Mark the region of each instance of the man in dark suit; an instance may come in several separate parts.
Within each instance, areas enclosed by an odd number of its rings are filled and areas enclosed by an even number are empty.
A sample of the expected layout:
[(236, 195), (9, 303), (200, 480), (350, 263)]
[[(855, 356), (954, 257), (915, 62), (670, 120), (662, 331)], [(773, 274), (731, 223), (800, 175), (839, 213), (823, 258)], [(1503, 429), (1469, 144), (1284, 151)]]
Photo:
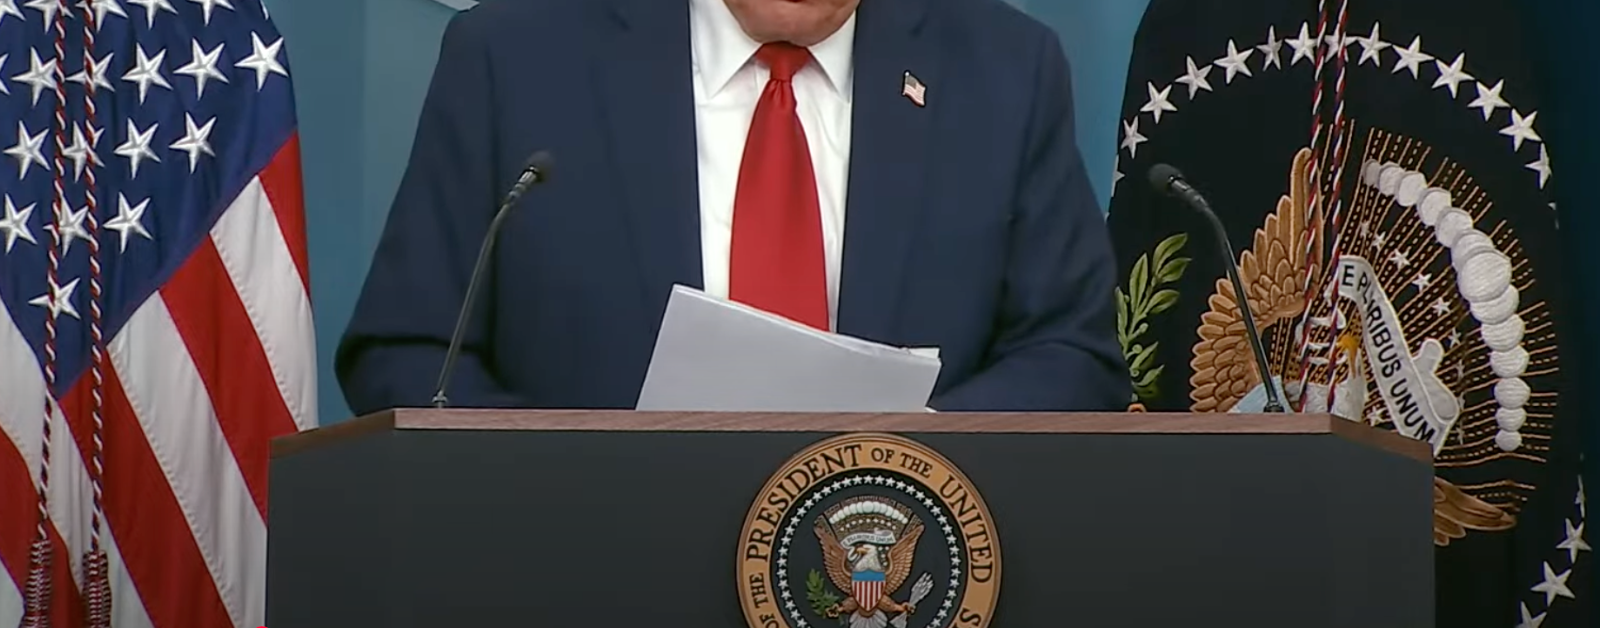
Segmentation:
[(478, 248), (498, 201), (531, 153), (546, 148), (557, 160), (551, 180), (533, 188), (508, 218), (449, 391), (453, 406), (630, 409), (637, 399), (672, 284), (683, 283), (835, 332), (896, 345), (940, 348), (943, 368), (930, 405), (937, 410), (1108, 410), (1125, 408), (1131, 387), (1114, 331), (1114, 274), (1108, 235), (1074, 140), (1073, 106), (1066, 60), (1052, 31), (998, 0), (523, 0), (485, 3), (451, 21), (419, 125), (413, 155), (336, 365), (347, 398), (357, 413), (428, 404)]

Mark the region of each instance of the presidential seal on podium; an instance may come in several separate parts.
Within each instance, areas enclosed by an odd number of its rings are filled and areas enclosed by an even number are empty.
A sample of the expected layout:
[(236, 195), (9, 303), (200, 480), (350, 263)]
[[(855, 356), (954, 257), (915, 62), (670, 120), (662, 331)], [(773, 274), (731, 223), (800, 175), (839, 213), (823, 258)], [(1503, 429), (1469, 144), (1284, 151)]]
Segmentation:
[(737, 582), (744, 615), (752, 628), (804, 628), (842, 626), (850, 628), (977, 628), (989, 625), (997, 600), (1001, 571), (999, 544), (993, 520), (977, 489), (948, 459), (917, 441), (887, 434), (863, 433), (842, 435), (819, 442), (791, 458), (766, 483), (749, 511), (739, 540)]

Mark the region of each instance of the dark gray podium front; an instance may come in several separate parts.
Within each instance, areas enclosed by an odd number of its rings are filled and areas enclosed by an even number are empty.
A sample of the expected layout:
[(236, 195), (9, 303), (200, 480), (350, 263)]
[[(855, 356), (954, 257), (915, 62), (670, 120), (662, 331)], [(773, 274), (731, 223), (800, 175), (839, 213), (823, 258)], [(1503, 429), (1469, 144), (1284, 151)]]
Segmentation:
[[(488, 626), (739, 628), (748, 624), (740, 600), (752, 591), (737, 572), (753, 504), (791, 457), (822, 440), (854, 432), (894, 434), (928, 447), (959, 469), (985, 504), (999, 555), (998, 601), (983, 625), (1002, 627), (1416, 628), (1433, 626), (1432, 467), (1425, 444), (1324, 415), (1114, 414), (713, 414), (401, 409), (276, 440), (270, 474), (267, 623), (272, 628), (472, 628)], [(908, 628), (976, 625), (953, 612), (938, 620), (938, 591), (909, 614)], [(831, 619), (805, 628), (852, 626)], [(920, 537), (924, 545), (943, 540), (937, 532)], [(906, 601), (909, 578), (892, 600)]]

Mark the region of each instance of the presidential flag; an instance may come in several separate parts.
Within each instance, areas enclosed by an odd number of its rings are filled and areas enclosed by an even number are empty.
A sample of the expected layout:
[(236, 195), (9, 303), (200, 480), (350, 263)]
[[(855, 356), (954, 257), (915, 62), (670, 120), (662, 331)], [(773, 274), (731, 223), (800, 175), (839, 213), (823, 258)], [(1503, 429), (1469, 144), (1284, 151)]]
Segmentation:
[[(1600, 123), (1593, 103), (1600, 102), (1600, 42), (1589, 34), (1593, 24), (1600, 23), (1600, 3), (1559, 0), (1533, 0), (1524, 4), (1534, 19), (1544, 54), (1539, 59), (1545, 82), (1547, 96), (1545, 124), (1550, 133), (1562, 138), (1583, 138), (1577, 141), (1565, 140), (1552, 149), (1553, 156), (1566, 172), (1600, 172)], [(1582, 268), (1591, 263), (1588, 247), (1600, 233), (1600, 212), (1596, 212), (1597, 200), (1591, 181), (1581, 177), (1564, 177), (1551, 183), (1558, 201), (1569, 267)], [(1581, 316), (1589, 322), (1600, 316), (1600, 273), (1578, 272), (1570, 292)], [(1591, 422), (1586, 427), (1588, 445), (1585, 450), (1585, 482), (1594, 487), (1600, 480), (1600, 430)], [(1588, 370), (1580, 377), (1594, 377), (1595, 365), (1600, 363), (1600, 328), (1591, 325), (1576, 339)], [(1600, 581), (1590, 578), (1591, 594), (1600, 594)]]
[[(1124, 98), (1110, 222), (1121, 269), (1118, 330), (1137, 390), (1129, 404), (1154, 410), (1251, 413), (1264, 407), (1264, 389), (1246, 340), (1238, 299), (1246, 298), (1263, 335), (1273, 377), (1294, 412), (1328, 412), (1425, 442), (1435, 451), (1434, 526), (1438, 626), (1474, 628), (1594, 626), (1587, 592), (1593, 552), (1584, 537), (1586, 507), (1579, 469), (1582, 409), (1589, 401), (1578, 379), (1565, 266), (1551, 188), (1561, 173), (1540, 118), (1541, 90), (1516, 0), (1152, 0), (1137, 35)], [(1176, 166), (1221, 214), (1236, 250), (1223, 251), (1200, 216), (1154, 190), (1146, 175), (1158, 162)], [(1223, 259), (1239, 268), (1244, 286), (1241, 296), (1225, 278)], [(1348, 535), (1384, 535), (1386, 530), (1360, 529)]]
[(0, 626), (252, 627), (264, 622), (268, 439), (315, 426), (314, 351), (297, 136), (285, 43), (258, 0), (0, 0), (0, 434)]

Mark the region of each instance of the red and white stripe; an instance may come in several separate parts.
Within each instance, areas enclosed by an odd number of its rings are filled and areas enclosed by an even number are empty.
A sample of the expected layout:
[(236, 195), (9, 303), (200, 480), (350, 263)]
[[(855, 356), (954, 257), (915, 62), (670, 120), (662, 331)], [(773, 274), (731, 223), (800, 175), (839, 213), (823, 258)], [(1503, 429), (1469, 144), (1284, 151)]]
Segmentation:
[[(102, 544), (110, 560), (113, 623), (117, 628), (258, 627), (265, 620), (266, 495), (270, 438), (316, 426), (315, 363), (297, 140), (290, 139), (267, 168), (231, 203), (210, 233), (161, 290), (143, 303), (108, 345), (102, 388), (104, 483)], [(94, 452), (93, 383), (86, 372), (61, 400), (53, 426), (48, 530), (54, 546), (50, 627), (78, 628), (84, 619), (81, 557), (90, 547), (93, 495), (87, 463)], [(47, 390), (37, 360), (5, 308), (0, 308), (0, 432), (0, 512), (33, 512), (42, 436), (39, 408)], [(28, 570), (27, 548), (35, 532), (34, 517), (0, 517), (0, 626), (16, 625), (22, 616), (19, 589)]]
[(852, 580), (853, 595), (859, 606), (865, 609), (875, 607), (882, 596), (884, 580)]
[(20, 591), (8, 570), (0, 568), (0, 625), (17, 625), (21, 621), (23, 606), (23, 600)]

